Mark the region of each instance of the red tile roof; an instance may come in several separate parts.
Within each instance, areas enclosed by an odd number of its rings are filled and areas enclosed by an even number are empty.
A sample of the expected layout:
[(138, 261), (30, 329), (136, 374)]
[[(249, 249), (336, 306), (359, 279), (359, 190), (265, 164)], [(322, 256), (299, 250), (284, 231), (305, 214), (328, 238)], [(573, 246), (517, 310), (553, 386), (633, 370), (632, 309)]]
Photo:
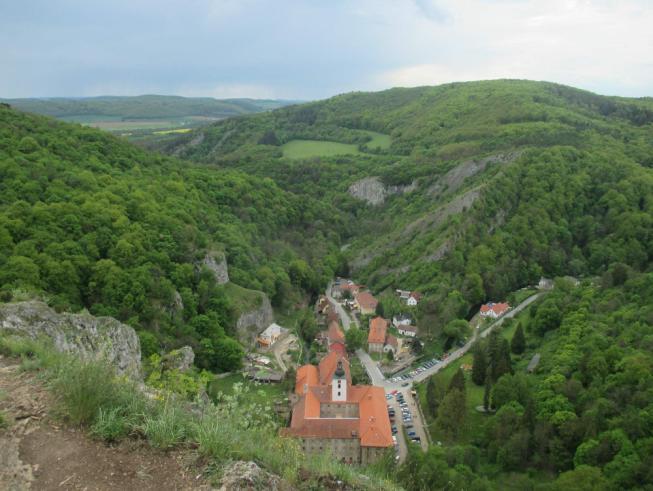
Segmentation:
[(346, 348), (344, 344), (339, 342), (334, 342), (336, 343), (332, 343), (329, 347), (329, 351), (333, 351), (337, 353), (342, 356), (346, 356)]
[(492, 311), (498, 316), (499, 316), (506, 312), (510, 307), (508, 303), (489, 303), (481, 306), (480, 311), (482, 313), (486, 313)]
[(385, 343), (387, 328), (387, 321), (381, 317), (375, 317), (371, 322), (368, 337), (368, 343), (381, 344)]
[(341, 355), (335, 351), (331, 351), (321, 360), (318, 367), (319, 375), (319, 385), (327, 385), (331, 382), (334, 373), (337, 367), (337, 361), (342, 360), (348, 384), (351, 384), (351, 376), (349, 362), (346, 356)]
[(393, 335), (389, 334), (386, 339), (386, 344), (387, 344), (395, 348), (396, 349), (398, 349), (398, 342), (397, 338)]
[(337, 342), (344, 343), (345, 339), (344, 334), (341, 329), (337, 321), (330, 321), (328, 327), (328, 331), (329, 341), (332, 343)]
[(317, 384), (319, 380), (319, 376), (318, 369), (315, 365), (303, 365), (297, 370), (296, 377), (295, 394), (304, 394), (304, 387), (309, 387)]
[[(331, 403), (331, 387), (327, 384), (321, 384), (310, 387), (306, 394), (303, 394), (294, 408), (290, 427), (282, 430), (281, 435), (308, 438), (323, 438), (346, 439), (359, 438), (362, 447), (389, 447), (393, 445), (392, 434), (386, 404), (385, 393), (382, 388), (371, 386), (353, 386), (348, 383), (347, 401), (337, 404), (356, 404), (358, 408), (358, 418), (320, 418), (320, 403)], [(298, 372), (298, 378), (302, 370), (307, 366), (302, 366)], [(331, 353), (328, 357), (336, 358), (335, 354)]]
[(361, 309), (373, 310), (377, 308), (378, 302), (373, 295), (368, 292), (364, 292), (357, 294), (356, 299)]
[(415, 299), (415, 300), (420, 301), (422, 297), (422, 294), (418, 292), (414, 291), (415, 292), (411, 292), (409, 296)]

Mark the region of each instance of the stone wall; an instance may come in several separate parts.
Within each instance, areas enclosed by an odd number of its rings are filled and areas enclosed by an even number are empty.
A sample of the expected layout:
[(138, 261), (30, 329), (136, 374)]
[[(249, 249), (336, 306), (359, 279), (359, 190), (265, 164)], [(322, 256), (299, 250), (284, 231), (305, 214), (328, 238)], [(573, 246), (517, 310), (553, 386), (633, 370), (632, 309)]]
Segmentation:
[(360, 440), (355, 437), (353, 438), (330, 439), (328, 438), (302, 438), (302, 448), (305, 454), (310, 455), (322, 455), (329, 452), (334, 458), (343, 462), (357, 464), (361, 463), (361, 453)]

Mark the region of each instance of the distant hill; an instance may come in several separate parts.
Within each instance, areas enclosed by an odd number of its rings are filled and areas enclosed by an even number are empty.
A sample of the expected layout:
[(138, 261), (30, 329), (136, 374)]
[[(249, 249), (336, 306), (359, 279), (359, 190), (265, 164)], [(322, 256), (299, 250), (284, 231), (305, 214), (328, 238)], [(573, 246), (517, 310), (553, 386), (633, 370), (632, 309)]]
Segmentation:
[[(356, 278), (377, 291), (394, 288), (415, 289), (436, 296), (437, 315), (433, 327), (469, 312), (483, 300), (495, 300), (537, 279), (539, 275), (598, 274), (613, 262), (622, 262), (644, 270), (653, 253), (648, 242), (653, 160), (653, 100), (609, 97), (558, 84), (520, 80), (495, 80), (344, 94), (329, 99), (221, 121), (162, 142), (161, 149), (186, 159), (238, 169), (274, 179), (281, 188), (316, 198), (351, 214), (355, 232), (346, 251)], [(615, 205), (608, 192), (631, 186), (638, 191), (626, 195), (622, 219), (606, 223), (606, 209)], [(621, 225), (642, 219), (646, 225), (641, 236), (634, 240)], [(445, 300), (451, 290), (461, 291), (465, 300), (461, 307), (448, 309)]]
[(105, 96), (82, 98), (67, 98), (63, 97), (39, 98), (0, 99), (0, 101), (7, 103), (19, 110), (74, 121), (89, 116), (106, 116), (127, 119), (144, 119), (175, 118), (193, 116), (201, 116), (211, 118), (223, 118), (237, 115), (260, 112), (278, 108), (293, 103), (292, 101), (256, 99), (217, 99), (206, 97), (189, 97), (158, 95), (143, 95), (139, 96)]
[(83, 98), (44, 98), (0, 99), (0, 102), (4, 102), (21, 111), (49, 116), (62, 120), (95, 127), (120, 134), (134, 140), (154, 140), (167, 138), (171, 134), (185, 132), (189, 129), (229, 117), (262, 112), (282, 107), (293, 103), (292, 101), (257, 99), (217, 99), (206, 97), (191, 98), (178, 96), (156, 95), (143, 95), (141, 96), (106, 96)]

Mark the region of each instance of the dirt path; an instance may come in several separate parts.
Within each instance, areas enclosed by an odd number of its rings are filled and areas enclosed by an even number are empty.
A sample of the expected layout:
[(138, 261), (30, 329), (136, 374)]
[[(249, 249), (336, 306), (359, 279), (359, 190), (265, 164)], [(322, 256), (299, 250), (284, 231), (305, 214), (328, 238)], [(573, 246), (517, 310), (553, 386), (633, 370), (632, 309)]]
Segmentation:
[(63, 426), (49, 416), (53, 399), (34, 374), (21, 372), (15, 362), (0, 356), (0, 408), (8, 422), (8, 427), (0, 429), (0, 489), (15, 491), (31, 489), (40, 490), (173, 490), (210, 489), (199, 475), (201, 471), (193, 463), (194, 457), (188, 452), (162, 452), (153, 450), (140, 441), (133, 440), (111, 447), (90, 438), (80, 431)]

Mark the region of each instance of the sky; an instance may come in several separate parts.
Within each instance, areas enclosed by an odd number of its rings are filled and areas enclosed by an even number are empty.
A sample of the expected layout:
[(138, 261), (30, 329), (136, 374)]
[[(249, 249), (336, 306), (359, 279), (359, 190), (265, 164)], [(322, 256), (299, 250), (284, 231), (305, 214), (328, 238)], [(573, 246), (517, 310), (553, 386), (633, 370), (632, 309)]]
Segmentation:
[(653, 96), (653, 0), (18, 0), (0, 0), (0, 98), (31, 97), (160, 94), (191, 96), (273, 98), (310, 100), (357, 90), (380, 90), (397, 86), (435, 85), (448, 82), (503, 78), (516, 78), (553, 81), (610, 95)]

